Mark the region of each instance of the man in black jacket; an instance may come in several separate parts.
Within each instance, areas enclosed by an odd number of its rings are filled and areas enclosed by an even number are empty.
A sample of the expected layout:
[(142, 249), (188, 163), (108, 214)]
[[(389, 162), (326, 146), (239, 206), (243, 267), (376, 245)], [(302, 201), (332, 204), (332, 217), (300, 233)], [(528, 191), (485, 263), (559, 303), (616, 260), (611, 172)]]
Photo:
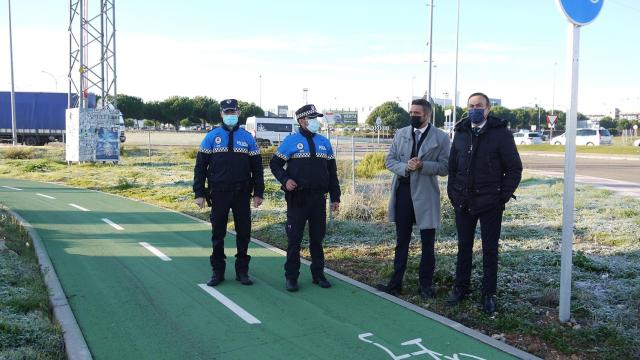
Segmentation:
[(254, 284), (247, 273), (251, 256), (248, 255), (251, 227), (250, 201), (253, 196), (253, 207), (259, 207), (263, 200), (264, 185), (262, 161), (259, 149), (251, 134), (239, 126), (238, 119), (240, 112), (236, 99), (225, 99), (220, 104), (223, 124), (208, 133), (203, 140), (198, 151), (195, 164), (193, 189), (195, 196), (195, 203), (202, 209), (207, 201), (212, 207), (210, 217), (212, 228), (212, 253), (210, 260), (213, 274), (207, 285), (216, 286), (224, 280), (225, 266), (224, 239), (226, 234), (229, 211), (233, 211), (237, 251), (235, 264), (236, 280), (245, 285)]
[(489, 115), (490, 107), (489, 97), (482, 93), (473, 93), (468, 100), (468, 116), (455, 125), (455, 134), (449, 160), (448, 196), (455, 210), (455, 217), (458, 236), (458, 249), (455, 285), (448, 302), (453, 306), (469, 296), (474, 235), (477, 223), (480, 221), (483, 257), (482, 303), (484, 311), (488, 314), (495, 313), (498, 254), (498, 242), (501, 229), (502, 215), (506, 204), (513, 195), (521, 179), (522, 165), (512, 134), (508, 129), (506, 121)]

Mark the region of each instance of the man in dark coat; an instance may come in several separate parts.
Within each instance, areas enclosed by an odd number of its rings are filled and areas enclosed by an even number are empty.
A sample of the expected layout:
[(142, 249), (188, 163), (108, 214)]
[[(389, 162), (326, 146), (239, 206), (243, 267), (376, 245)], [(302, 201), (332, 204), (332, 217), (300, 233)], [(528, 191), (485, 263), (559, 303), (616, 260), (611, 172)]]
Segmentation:
[(455, 125), (455, 134), (449, 160), (448, 196), (455, 210), (455, 217), (458, 236), (458, 249), (455, 286), (449, 299), (449, 304), (454, 305), (467, 298), (470, 291), (470, 282), (474, 236), (477, 223), (480, 221), (483, 257), (482, 303), (484, 311), (488, 314), (494, 313), (496, 308), (496, 300), (498, 249), (498, 242), (501, 230), (502, 216), (506, 204), (511, 198), (515, 198), (514, 193), (521, 179), (522, 163), (511, 133), (507, 127), (507, 121), (489, 115), (490, 107), (489, 97), (482, 93), (473, 93), (468, 100), (468, 116)]

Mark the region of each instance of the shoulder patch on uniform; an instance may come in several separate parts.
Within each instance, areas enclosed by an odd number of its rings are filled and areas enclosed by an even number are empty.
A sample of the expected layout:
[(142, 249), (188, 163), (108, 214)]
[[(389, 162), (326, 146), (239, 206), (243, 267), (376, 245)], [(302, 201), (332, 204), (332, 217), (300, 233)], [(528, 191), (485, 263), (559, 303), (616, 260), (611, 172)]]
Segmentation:
[(298, 143), (296, 146), (296, 147), (298, 150), (302, 150), (304, 147), (305, 146), (301, 143)]
[(220, 144), (222, 140), (221, 137), (217, 136), (216, 136), (214, 140), (215, 144), (219, 144), (218, 145)]

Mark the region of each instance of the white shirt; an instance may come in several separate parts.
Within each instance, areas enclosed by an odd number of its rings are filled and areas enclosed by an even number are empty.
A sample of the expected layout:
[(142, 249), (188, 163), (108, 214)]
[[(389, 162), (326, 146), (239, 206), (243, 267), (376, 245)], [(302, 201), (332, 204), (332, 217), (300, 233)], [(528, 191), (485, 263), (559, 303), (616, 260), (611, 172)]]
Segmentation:
[(418, 140), (422, 137), (423, 133), (427, 130), (430, 125), (430, 123), (427, 123), (427, 125), (421, 128), (415, 129), (414, 130), (414, 137), (416, 134), (416, 130), (419, 131), (419, 135)]
[(477, 125), (472, 123), (472, 128), (482, 128), (486, 125), (487, 121), (487, 119), (485, 119), (481, 124)]

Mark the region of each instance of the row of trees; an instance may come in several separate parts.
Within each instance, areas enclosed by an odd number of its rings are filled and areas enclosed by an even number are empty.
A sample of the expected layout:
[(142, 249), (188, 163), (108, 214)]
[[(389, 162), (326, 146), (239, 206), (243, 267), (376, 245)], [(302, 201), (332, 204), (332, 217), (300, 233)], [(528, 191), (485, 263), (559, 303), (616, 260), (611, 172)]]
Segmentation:
[[(512, 128), (517, 129), (530, 129), (532, 124), (541, 127), (547, 128), (546, 122), (547, 115), (552, 115), (552, 112), (543, 108), (527, 107), (511, 109), (501, 106), (495, 106), (490, 110), (493, 116), (507, 120)], [(377, 117), (381, 118), (383, 126), (388, 126), (395, 129), (410, 125), (410, 116), (396, 101), (388, 101), (375, 108), (366, 120), (366, 124), (370, 126), (375, 126)], [(445, 111), (449, 109), (453, 109), (453, 106), (443, 107), (437, 104), (433, 104), (433, 109), (435, 116), (435, 125), (439, 127), (443, 127), (445, 120)], [(562, 111), (555, 110), (553, 114), (558, 116), (555, 130), (564, 130), (566, 122), (566, 114)], [(466, 115), (466, 110), (460, 107), (456, 107), (457, 119), (459, 120)], [(585, 120), (588, 118), (584, 115), (578, 112), (578, 120)]]
[(640, 126), (640, 121), (636, 120), (630, 120), (626, 119), (614, 120), (612, 117), (606, 116), (600, 120), (600, 126), (610, 130), (614, 130), (614, 129), (619, 131), (632, 129), (634, 125)]
[[(125, 119), (128, 127), (133, 125), (132, 119), (145, 119), (151, 122), (153, 127), (159, 123), (171, 124), (177, 129), (181, 126), (203, 125), (221, 123), (219, 102), (207, 96), (197, 96), (192, 98), (179, 96), (173, 96), (161, 101), (144, 102), (141, 98), (120, 93), (117, 97), (117, 104)], [(494, 106), (491, 111), (492, 115), (509, 121), (512, 129), (530, 129), (532, 124), (546, 128), (546, 117), (552, 113), (543, 108), (527, 107), (512, 109), (501, 106)], [(380, 116), (383, 126), (388, 126), (392, 129), (397, 129), (411, 124), (409, 114), (396, 101), (388, 101), (375, 108), (366, 120), (366, 124), (370, 126), (376, 125), (376, 119)], [(239, 101), (241, 113), (239, 120), (240, 124), (244, 124), (247, 118), (253, 116), (264, 116), (265, 112), (254, 103)], [(611, 130), (614, 129), (621, 130), (630, 128), (639, 121), (615, 120), (605, 116), (600, 122), (600, 126)], [(435, 126), (442, 127), (445, 121), (445, 111), (454, 107), (450, 106), (443, 107), (434, 103)], [(566, 114), (562, 111), (555, 110), (553, 114), (558, 117), (555, 129), (563, 132), (566, 122)], [(457, 120), (467, 115), (465, 109), (456, 106)], [(586, 116), (578, 112), (578, 120), (587, 120)]]
[[(206, 96), (197, 96), (192, 98), (179, 96), (173, 96), (161, 101), (156, 101), (144, 102), (141, 98), (122, 94), (117, 95), (117, 108), (122, 112), (128, 126), (133, 125), (133, 119), (145, 119), (153, 122), (155, 127), (158, 123), (172, 124), (177, 129), (181, 126), (186, 126), (212, 124), (220, 123), (222, 120), (220, 114), (220, 106), (218, 101)], [(264, 116), (264, 111), (254, 103), (240, 101), (238, 102), (241, 113), (239, 120), (241, 124), (245, 123), (247, 118), (253, 116)]]

